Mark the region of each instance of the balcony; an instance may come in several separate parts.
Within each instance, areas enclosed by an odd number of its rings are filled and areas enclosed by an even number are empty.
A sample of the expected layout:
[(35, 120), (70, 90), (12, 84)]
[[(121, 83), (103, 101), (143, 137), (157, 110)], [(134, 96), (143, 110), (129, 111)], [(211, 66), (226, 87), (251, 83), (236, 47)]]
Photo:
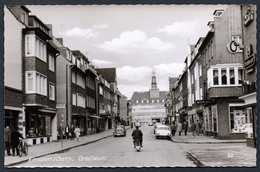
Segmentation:
[(234, 87), (233, 86), (231, 87), (212, 87), (208, 89), (208, 98), (225, 97), (238, 97), (243, 95), (243, 91), (242, 86), (238, 86)]

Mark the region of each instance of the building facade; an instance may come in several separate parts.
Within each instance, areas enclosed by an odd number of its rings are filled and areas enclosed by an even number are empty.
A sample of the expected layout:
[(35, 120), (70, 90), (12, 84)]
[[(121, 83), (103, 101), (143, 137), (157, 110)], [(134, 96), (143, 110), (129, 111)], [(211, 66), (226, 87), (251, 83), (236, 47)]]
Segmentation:
[(167, 96), (167, 92), (165, 91), (160, 91), (157, 87), (156, 77), (153, 73), (151, 85), (151, 89), (149, 91), (145, 92), (134, 92), (131, 99), (132, 107), (132, 122), (135, 123), (133, 122), (147, 123), (153, 120), (156, 120), (160, 122), (165, 122), (167, 117), (166, 115), (166, 111), (164, 106), (165, 104), (165, 100)]
[[(201, 125), (201, 133), (221, 139), (240, 139), (245, 138), (245, 132), (244, 127), (248, 124), (253, 123), (253, 133), (247, 135), (248, 139), (248, 144), (254, 145), (255, 137), (255, 119), (256, 115), (255, 111), (256, 99), (255, 83), (256, 77), (255, 69), (256, 55), (256, 28), (254, 15), (256, 10), (254, 5), (250, 6), (246, 5), (232, 5), (224, 10), (217, 10), (213, 13), (214, 17), (214, 21), (210, 21), (208, 25), (210, 29), (205, 37), (200, 37), (195, 45), (191, 45), (189, 55), (185, 61), (186, 65), (185, 71), (177, 81), (175, 86), (172, 90), (175, 95), (173, 101), (177, 111), (187, 112), (187, 117), (188, 123), (199, 121)], [(182, 104), (181, 100), (187, 100), (187, 107)], [(187, 92), (184, 91), (183, 88), (187, 88)], [(184, 82), (179, 81), (184, 78)], [(180, 107), (185, 107), (182, 111)], [(187, 85), (183, 85), (186, 81)]]
[(243, 41), (244, 49), (243, 53), (244, 73), (243, 91), (244, 95), (239, 98), (243, 100), (244, 100), (245, 104), (244, 103), (245, 112), (246, 116), (245, 121), (246, 124), (252, 125), (252, 132), (250, 132), (246, 135), (247, 141), (247, 145), (251, 147), (256, 147), (256, 140), (257, 136), (256, 131), (257, 125), (256, 100), (256, 76), (257, 78), (256, 69), (256, 60), (257, 54), (256, 49), (257, 49), (256, 45), (257, 41), (256, 32), (256, 6), (254, 5), (242, 5), (241, 8), (242, 21)]

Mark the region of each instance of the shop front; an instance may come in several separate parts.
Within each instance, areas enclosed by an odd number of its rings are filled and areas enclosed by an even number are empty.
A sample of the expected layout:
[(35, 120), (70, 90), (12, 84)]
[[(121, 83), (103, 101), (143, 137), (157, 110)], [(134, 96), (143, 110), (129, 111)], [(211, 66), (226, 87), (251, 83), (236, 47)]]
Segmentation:
[(56, 111), (47, 110), (39, 109), (33, 109), (27, 108), (25, 111), (25, 118), (26, 124), (25, 128), (26, 132), (26, 136), (28, 144), (31, 145), (40, 144), (50, 142), (52, 141), (52, 135), (54, 130), (53, 127), (54, 120), (56, 113)]
[(85, 115), (73, 114), (72, 117), (72, 122), (71, 122), (75, 127), (79, 127), (80, 129), (80, 133), (81, 137), (83, 135), (87, 135), (87, 116)]

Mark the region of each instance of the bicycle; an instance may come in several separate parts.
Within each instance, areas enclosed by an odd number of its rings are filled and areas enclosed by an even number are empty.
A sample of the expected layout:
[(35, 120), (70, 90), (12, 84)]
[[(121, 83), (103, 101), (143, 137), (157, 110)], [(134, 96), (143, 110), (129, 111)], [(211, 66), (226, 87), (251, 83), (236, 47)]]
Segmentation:
[(28, 145), (26, 141), (25, 140), (25, 139), (21, 140), (20, 141), (20, 142), (18, 146), (19, 154), (20, 158), (21, 157), (24, 155), (22, 154), (27, 155), (28, 155)]

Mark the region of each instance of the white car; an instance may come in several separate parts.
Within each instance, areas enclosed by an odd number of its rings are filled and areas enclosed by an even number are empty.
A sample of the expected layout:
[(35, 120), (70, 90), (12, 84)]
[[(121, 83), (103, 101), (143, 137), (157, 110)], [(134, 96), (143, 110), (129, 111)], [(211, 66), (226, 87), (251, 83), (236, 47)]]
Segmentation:
[(159, 125), (163, 125), (160, 123), (155, 123), (154, 126), (154, 135), (156, 132), (156, 130)]
[(171, 134), (170, 127), (169, 127), (165, 125), (161, 125), (157, 126), (157, 127), (155, 131), (155, 136), (158, 140), (159, 137), (164, 138), (170, 139), (171, 138)]

